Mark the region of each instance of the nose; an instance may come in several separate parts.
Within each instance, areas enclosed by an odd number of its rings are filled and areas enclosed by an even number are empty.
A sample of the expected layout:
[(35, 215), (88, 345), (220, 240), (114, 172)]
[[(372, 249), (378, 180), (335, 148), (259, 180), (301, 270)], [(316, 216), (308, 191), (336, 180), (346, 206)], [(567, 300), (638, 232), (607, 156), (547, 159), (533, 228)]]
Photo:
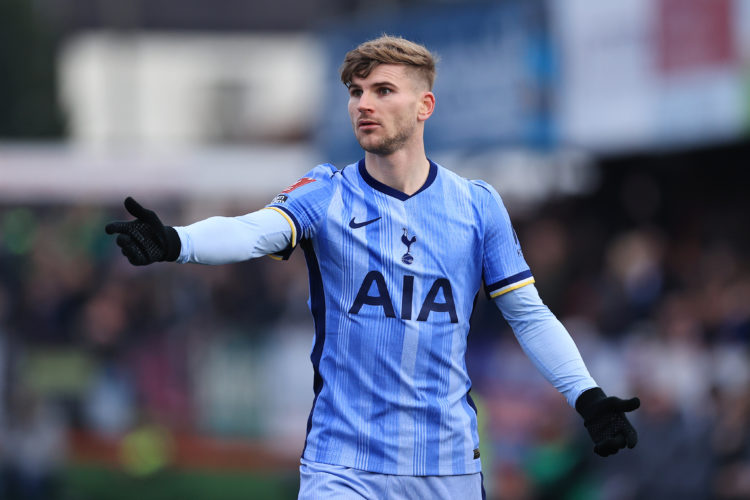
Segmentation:
[(370, 112), (373, 110), (371, 100), (367, 92), (363, 92), (359, 97), (358, 101), (357, 106), (358, 111), (363, 112), (368, 111), (366, 112)]

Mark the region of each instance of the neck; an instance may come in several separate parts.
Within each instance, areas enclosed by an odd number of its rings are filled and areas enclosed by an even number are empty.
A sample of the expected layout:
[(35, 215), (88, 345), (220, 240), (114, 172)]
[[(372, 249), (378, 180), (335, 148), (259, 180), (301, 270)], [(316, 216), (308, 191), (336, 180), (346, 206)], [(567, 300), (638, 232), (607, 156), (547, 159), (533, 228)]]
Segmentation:
[(405, 149), (400, 150), (386, 156), (365, 152), (365, 166), (369, 174), (378, 181), (409, 196), (417, 192), (425, 183), (429, 174), (430, 166), (423, 148), (411, 153)]

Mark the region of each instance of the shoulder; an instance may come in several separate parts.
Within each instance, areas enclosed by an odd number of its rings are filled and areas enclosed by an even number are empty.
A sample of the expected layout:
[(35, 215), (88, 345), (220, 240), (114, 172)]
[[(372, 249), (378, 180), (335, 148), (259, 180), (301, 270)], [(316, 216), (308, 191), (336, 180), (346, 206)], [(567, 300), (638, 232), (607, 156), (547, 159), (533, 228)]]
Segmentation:
[(295, 181), (279, 192), (270, 204), (284, 204), (292, 200), (302, 200), (319, 199), (328, 195), (325, 193), (330, 193), (332, 184), (331, 180), (338, 171), (335, 166), (329, 163), (317, 165)]
[(504, 204), (500, 195), (496, 189), (490, 184), (483, 180), (471, 180), (470, 182), (477, 198), (484, 204), (495, 204), (502, 207)]
[(483, 180), (477, 179), (468, 180), (468, 181), (476, 191), (477, 190), (481, 194), (487, 193), (490, 194), (496, 193), (496, 191), (490, 184)]
[(335, 166), (329, 163), (317, 165), (302, 176), (293, 183), (280, 192), (283, 194), (288, 194), (294, 191), (295, 194), (319, 189), (324, 186), (328, 185), (336, 173), (340, 172)]
[(337, 167), (330, 163), (325, 163), (315, 166), (306, 176), (316, 180), (329, 180), (333, 178), (336, 174), (342, 172)]
[(460, 197), (473, 206), (480, 215), (488, 208), (499, 205), (503, 206), (502, 200), (496, 189), (492, 185), (485, 181), (480, 179), (468, 179), (453, 171), (437, 163), (439, 176), (444, 189)]
[(484, 196), (496, 192), (494, 188), (484, 180), (468, 179), (448, 168), (436, 163), (438, 170), (439, 177), (445, 182), (460, 186), (465, 189), (478, 196)]
[(470, 187), (471, 181), (462, 176), (450, 169), (436, 163), (434, 163), (437, 169), (437, 177), (440, 183), (451, 187), (455, 189), (463, 190), (468, 192), (471, 188)]
[(460, 186), (461, 190), (465, 192), (475, 204), (484, 205), (493, 199), (500, 201), (500, 196), (493, 186), (481, 179), (468, 179), (442, 166), (438, 166), (442, 177), (445, 181)]
[(340, 168), (330, 163), (324, 163), (317, 166), (305, 175), (315, 180), (323, 181), (327, 184), (335, 184), (347, 181), (351, 181), (357, 177), (357, 163), (350, 164)]

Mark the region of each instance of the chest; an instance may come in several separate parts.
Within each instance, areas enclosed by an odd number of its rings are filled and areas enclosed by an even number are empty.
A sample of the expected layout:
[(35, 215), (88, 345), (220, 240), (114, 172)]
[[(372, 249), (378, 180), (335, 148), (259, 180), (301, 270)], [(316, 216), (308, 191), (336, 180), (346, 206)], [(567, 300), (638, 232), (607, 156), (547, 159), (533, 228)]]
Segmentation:
[(422, 193), (413, 199), (401, 200), (377, 193), (344, 193), (332, 202), (322, 236), (325, 241), (326, 253), (344, 265), (361, 266), (372, 269), (379, 268), (403, 273), (430, 276), (445, 276), (474, 267), (481, 262), (482, 234), (481, 223), (470, 205), (451, 202), (439, 196)]

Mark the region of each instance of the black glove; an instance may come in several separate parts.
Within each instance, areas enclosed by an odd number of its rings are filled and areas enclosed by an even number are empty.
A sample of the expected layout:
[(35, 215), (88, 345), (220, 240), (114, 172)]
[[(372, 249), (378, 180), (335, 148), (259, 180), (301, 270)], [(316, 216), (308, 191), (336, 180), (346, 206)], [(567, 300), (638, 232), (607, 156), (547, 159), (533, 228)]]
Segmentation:
[(137, 220), (112, 222), (106, 225), (105, 230), (107, 234), (119, 233), (115, 243), (120, 246), (123, 253), (133, 265), (145, 265), (161, 261), (175, 261), (180, 254), (181, 246), (179, 236), (174, 228), (170, 226), (164, 226), (155, 212), (144, 208), (131, 197), (127, 197), (124, 202), (125, 208), (131, 215), (135, 216)]
[(594, 452), (603, 457), (616, 453), (624, 447), (633, 448), (637, 443), (637, 433), (626, 417), (624, 412), (630, 412), (640, 407), (640, 401), (637, 397), (625, 401), (616, 397), (607, 397), (601, 388), (596, 387), (585, 391), (577, 400), (575, 406), (577, 411), (584, 419), (584, 424), (595, 444)]

